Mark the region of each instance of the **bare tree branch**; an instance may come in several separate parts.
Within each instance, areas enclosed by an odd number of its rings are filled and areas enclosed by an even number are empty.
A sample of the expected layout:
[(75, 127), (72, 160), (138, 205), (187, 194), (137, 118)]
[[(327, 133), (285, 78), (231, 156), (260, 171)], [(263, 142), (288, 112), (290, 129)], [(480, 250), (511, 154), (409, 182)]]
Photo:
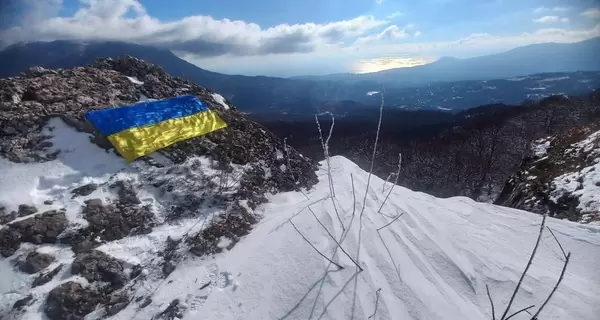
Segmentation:
[(398, 155), (398, 168), (394, 182), (386, 196), (378, 211), (379, 214), (387, 201), (390, 195), (394, 188), (397, 183), (401, 168), (402, 160), (402, 155), (400, 152)]
[(347, 252), (335, 238), (322, 222), (320, 220), (310, 206), (308, 208), (310, 212), (311, 212), (313, 216), (330, 237), (336, 244), (337, 246), (360, 270), (360, 271), (364, 271), (363, 270), (359, 265)]
[(332, 134), (334, 125), (334, 118), (332, 115), (332, 124), (330, 128), (329, 136), (328, 136), (326, 142), (323, 138), (321, 127), (318, 118), (317, 114), (315, 114), (315, 119), (319, 133), (324, 155), (327, 165), (327, 171), (329, 186), (331, 197), (332, 202), (337, 217), (343, 230), (345, 231), (345, 227), (339, 214), (335, 200), (335, 195), (332, 176), (331, 172), (330, 157), (329, 153), (328, 144)]
[(536, 306), (534, 305), (530, 305), (532, 306), (529, 306), (525, 308), (519, 310), (507, 317), (506, 320), (507, 320), (523, 312), (525, 312), (530, 309)]
[[(335, 123), (335, 119), (333, 115), (333, 113), (331, 116), (332, 124), (331, 124), (329, 133), (324, 145), (327, 148), (326, 153), (327, 151), (327, 156), (330, 157), (329, 148), (329, 141), (330, 141)], [(329, 178), (330, 186), (332, 194), (332, 197), (335, 198), (335, 191), (334, 187), (333, 178), (331, 174), (330, 175), (329, 173)], [(328, 169), (330, 173), (330, 166)], [(329, 158), (328, 160), (327, 159), (329, 165)]]
[(290, 219), (289, 221), (290, 223), (294, 228), (301, 236), (317, 253), (330, 262), (335, 265), (340, 269), (344, 269), (344, 267), (330, 259), (322, 253), (305, 237)]
[(562, 246), (558, 239), (552, 230), (548, 227), (546, 227), (550, 232), (559, 246), (559, 247), (561, 250), (566, 260), (567, 257), (567, 253), (566, 255), (565, 251)]
[(361, 212), (360, 217), (362, 223), (362, 218), (366, 205), (366, 199), (368, 194), (370, 183), (371, 178), (374, 166), (375, 157), (376, 157), (377, 146), (379, 138), (382, 119), (383, 115), (384, 101), (384, 95), (385, 94), (381, 93), (381, 103), (379, 113), (379, 117), (376, 135), (371, 158), (371, 163), (367, 181)]
[(556, 284), (544, 302), (539, 309), (531, 318), (532, 320), (537, 319), (538, 316), (543, 309), (547, 304), (555, 292), (562, 281), (569, 262), (570, 260), (571, 254), (570, 252), (566, 255), (566, 259), (564, 264), (559, 278)]
[(500, 320), (506, 320), (506, 317), (518, 292), (526, 274), (531, 265), (537, 251), (545, 226), (546, 219), (547, 215), (544, 213), (538, 236), (536, 243), (534, 247), (531, 255), (525, 268), (521, 275), (508, 304)]
[(491, 305), (492, 313), (492, 320), (495, 320), (495, 309), (493, 301), (491, 296), (490, 294), (489, 287), (486, 283), (486, 287), (487, 295), (489, 299)]
[(391, 221), (385, 225), (377, 229), (377, 231), (378, 231), (390, 225), (398, 219), (404, 214), (404, 212), (402, 213), (397, 216)]
[(379, 296), (380, 294), (381, 288), (379, 288), (376, 292), (376, 300), (374, 313), (370, 316), (367, 318), (369, 319), (373, 318), (374, 320), (375, 318), (378, 307)]

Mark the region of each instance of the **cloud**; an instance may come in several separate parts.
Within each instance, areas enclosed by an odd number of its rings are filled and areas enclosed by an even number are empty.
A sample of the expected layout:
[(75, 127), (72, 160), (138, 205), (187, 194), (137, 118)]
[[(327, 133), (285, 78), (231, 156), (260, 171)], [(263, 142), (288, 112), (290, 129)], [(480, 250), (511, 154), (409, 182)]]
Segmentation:
[(383, 4), (384, 0), (376, 0), (376, 3), (380, 5)]
[(382, 55), (396, 55), (400, 53), (413, 55), (434, 56), (438, 55), (473, 56), (493, 53), (531, 44), (555, 42), (558, 43), (571, 43), (585, 40), (600, 36), (600, 23), (595, 26), (587, 29), (544, 28), (531, 32), (524, 32), (519, 34), (509, 35), (495, 35), (487, 33), (475, 33), (465, 37), (454, 40), (447, 41), (427, 42), (419, 42), (387, 44), (373, 43), (366, 45), (359, 43), (355, 45), (359, 48), (353, 48), (343, 49), (348, 53), (358, 50), (363, 55), (375, 54)]
[(533, 22), (540, 23), (555, 23), (562, 22), (564, 23), (569, 22), (569, 19), (565, 17), (551, 16), (544, 16), (533, 20)]
[(395, 11), (397, 12), (394, 12), (388, 15), (386, 18), (392, 20), (390, 19), (394, 19), (400, 17), (404, 15), (405, 14), (399, 11)]
[(543, 7), (539, 7), (533, 10), (533, 12), (537, 14), (550, 11), (559, 12), (565, 12), (569, 10), (569, 8), (563, 7), (555, 7), (551, 8)]
[(595, 18), (600, 18), (600, 8), (590, 8), (580, 14), (586, 17), (594, 19)]
[(395, 25), (391, 25), (387, 27), (379, 33), (373, 34), (366, 36), (360, 37), (354, 44), (365, 44), (375, 42), (390, 42), (390, 41), (403, 39), (411, 36), (416, 37), (420, 36), (421, 32), (417, 30), (413, 32), (415, 28), (414, 24), (409, 24), (402, 28)]
[[(0, 44), (7, 45), (17, 42), (63, 40), (110, 40), (123, 41), (160, 46), (179, 51), (193, 53), (199, 56), (232, 55), (260, 55), (296, 52), (310, 52), (320, 47), (354, 42), (357, 37), (371, 33), (377, 28), (389, 23), (385, 20), (379, 20), (372, 16), (361, 16), (351, 19), (323, 24), (307, 23), (290, 25), (283, 24), (265, 29), (256, 24), (226, 19), (217, 20), (209, 16), (189, 16), (173, 22), (164, 22), (148, 15), (138, 0), (82, 0), (83, 6), (71, 17), (48, 17), (36, 20), (22, 26), (0, 31)], [(399, 35), (390, 30), (392, 38)]]

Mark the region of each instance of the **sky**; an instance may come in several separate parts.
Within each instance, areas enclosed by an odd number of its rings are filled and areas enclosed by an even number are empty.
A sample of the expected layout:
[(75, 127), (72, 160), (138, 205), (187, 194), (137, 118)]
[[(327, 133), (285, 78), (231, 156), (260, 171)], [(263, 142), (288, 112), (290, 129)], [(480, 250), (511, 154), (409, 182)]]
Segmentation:
[(62, 40), (115, 40), (162, 47), (170, 50), (180, 57), (204, 69), (231, 74), (280, 76), (315, 75), (350, 72), (362, 73), (429, 63), (445, 56), (465, 58), (501, 52), (529, 44), (549, 42), (575, 42), (600, 36), (600, 0), (252, 0), (0, 0), (0, 47), (22, 42)]

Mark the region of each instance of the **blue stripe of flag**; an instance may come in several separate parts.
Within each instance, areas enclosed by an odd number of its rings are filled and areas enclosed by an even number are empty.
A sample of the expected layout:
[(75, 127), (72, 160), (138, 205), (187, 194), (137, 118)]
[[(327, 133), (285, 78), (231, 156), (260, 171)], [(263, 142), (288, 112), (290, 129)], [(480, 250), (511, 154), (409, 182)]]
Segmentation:
[(193, 114), (208, 110), (207, 106), (201, 102), (198, 98), (192, 95), (188, 95), (162, 100), (144, 102), (132, 105), (114, 108), (91, 111), (86, 114), (87, 119), (105, 136), (109, 136), (116, 133), (135, 127), (140, 127), (154, 124), (171, 119), (189, 116)]

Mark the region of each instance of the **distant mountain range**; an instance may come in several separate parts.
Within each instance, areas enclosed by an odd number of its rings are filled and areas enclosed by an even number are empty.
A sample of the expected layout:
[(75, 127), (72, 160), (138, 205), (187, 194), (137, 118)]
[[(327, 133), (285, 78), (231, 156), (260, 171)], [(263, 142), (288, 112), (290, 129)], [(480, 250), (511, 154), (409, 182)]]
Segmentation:
[(384, 83), (388, 86), (396, 87), (422, 85), (442, 81), (485, 80), (506, 78), (541, 73), (585, 71), (600, 71), (600, 61), (598, 57), (600, 50), (600, 36), (585, 41), (574, 43), (551, 43), (535, 44), (517, 48), (506, 52), (467, 59), (460, 59), (449, 57), (442, 58), (432, 63), (413, 67), (391, 69), (373, 73), (361, 74), (336, 74), (321, 76), (310, 76), (296, 77), (293, 79), (316, 80), (345, 81), (353, 82), (360, 81), (372, 81), (380, 83)]
[[(31, 66), (42, 66), (48, 68), (65, 68), (88, 65), (98, 57), (118, 57), (129, 54), (160, 66), (173, 75), (187, 78), (202, 86), (214, 89), (222, 93), (241, 110), (252, 113), (302, 115), (324, 112), (333, 112), (340, 115), (354, 114), (371, 110), (380, 103), (379, 92), (385, 84), (386, 90), (385, 97), (386, 105), (407, 109), (430, 109), (448, 111), (455, 111), (490, 103), (517, 103), (527, 99), (536, 99), (554, 94), (580, 95), (600, 87), (600, 61), (592, 52), (600, 52), (600, 37), (573, 44), (540, 44), (515, 49), (505, 53), (469, 59), (444, 58), (430, 64), (411, 68), (393, 69), (370, 74), (349, 74), (312, 77), (298, 77), (293, 79), (259, 76), (227, 75), (205, 70), (178, 57), (168, 50), (154, 47), (121, 42), (92, 42), (70, 41), (39, 42), (13, 45), (0, 51), (0, 77), (14, 76)], [(533, 76), (516, 78), (534, 73), (545, 73)]]

